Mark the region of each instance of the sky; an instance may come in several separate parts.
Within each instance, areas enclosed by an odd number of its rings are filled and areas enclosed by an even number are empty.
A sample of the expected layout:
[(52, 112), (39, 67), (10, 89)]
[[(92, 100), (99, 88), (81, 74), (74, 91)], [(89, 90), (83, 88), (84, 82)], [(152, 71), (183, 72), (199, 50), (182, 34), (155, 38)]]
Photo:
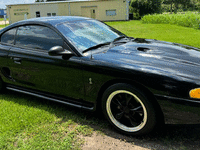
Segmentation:
[(3, 9), (1, 8), (5, 9), (6, 7), (6, 5), (11, 4), (19, 4), (28, 3), (32, 3), (36, 1), (34, 0), (0, 0), (0, 9)]

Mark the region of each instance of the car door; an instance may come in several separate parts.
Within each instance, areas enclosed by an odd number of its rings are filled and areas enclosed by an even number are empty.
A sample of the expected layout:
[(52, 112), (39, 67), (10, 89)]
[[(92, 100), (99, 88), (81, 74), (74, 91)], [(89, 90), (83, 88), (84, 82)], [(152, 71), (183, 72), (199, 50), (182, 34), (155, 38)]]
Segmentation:
[(10, 75), (12, 79), (10, 82), (10, 86), (14, 86), (14, 88), (21, 88), (24, 90), (33, 90), (39, 92), (44, 92), (47, 94), (53, 94), (57, 96), (61, 96), (74, 99), (74, 100), (83, 99), (84, 93), (84, 88), (82, 80), (81, 63), (79, 57), (73, 56), (67, 59), (63, 59), (62, 56), (49, 56), (48, 51), (51, 47), (56, 46), (61, 46), (68, 49), (62, 38), (53, 30), (47, 27), (36, 25), (19, 26), (18, 28), (15, 40), (15, 45), (11, 48), (8, 56), (9, 58), (8, 64), (10, 71)]
[(16, 32), (16, 28), (12, 29), (11, 29), (3, 33), (0, 38), (0, 68), (1, 72), (0, 72), (2, 80), (5, 81), (10, 80), (9, 71), (7, 62), (8, 56), (9, 51), (11, 47), (14, 43), (14, 37)]

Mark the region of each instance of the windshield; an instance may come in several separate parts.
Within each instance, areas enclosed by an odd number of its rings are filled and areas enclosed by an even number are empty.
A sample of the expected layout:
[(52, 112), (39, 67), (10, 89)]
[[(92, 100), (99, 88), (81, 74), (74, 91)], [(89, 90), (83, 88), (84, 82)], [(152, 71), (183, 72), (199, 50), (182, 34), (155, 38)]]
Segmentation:
[(118, 31), (108, 26), (101, 22), (94, 20), (81, 20), (83, 21), (78, 21), (71, 23), (64, 23), (57, 26), (59, 27), (57, 27), (67, 38), (70, 42), (72, 42), (75, 47), (81, 52), (91, 47), (93, 47), (100, 44), (111, 42), (115, 39), (119, 37), (125, 35)]

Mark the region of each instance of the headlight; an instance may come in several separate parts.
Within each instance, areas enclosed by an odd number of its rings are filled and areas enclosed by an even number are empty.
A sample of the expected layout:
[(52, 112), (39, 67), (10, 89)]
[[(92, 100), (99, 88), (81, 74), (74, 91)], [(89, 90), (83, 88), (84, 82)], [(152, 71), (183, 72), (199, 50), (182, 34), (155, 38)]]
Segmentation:
[(189, 94), (191, 98), (199, 98), (200, 100), (200, 88), (198, 88), (190, 90)]

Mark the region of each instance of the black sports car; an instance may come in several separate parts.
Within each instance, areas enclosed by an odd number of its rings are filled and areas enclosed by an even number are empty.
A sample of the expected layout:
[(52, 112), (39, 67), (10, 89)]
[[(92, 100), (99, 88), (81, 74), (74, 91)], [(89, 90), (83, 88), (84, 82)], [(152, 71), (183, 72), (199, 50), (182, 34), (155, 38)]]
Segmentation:
[(25, 93), (77, 107), (94, 111), (100, 109), (109, 122), (118, 130), (125, 134), (135, 135), (139, 135), (148, 133), (164, 122), (169, 123), (200, 123), (200, 49), (179, 44), (147, 39), (142, 39), (129, 37), (97, 20), (81, 17), (68, 16), (64, 17), (56, 17), (36, 18), (18, 22), (11, 25), (5, 28), (0, 31), (0, 81), (1, 89), (5, 88), (9, 90)]

